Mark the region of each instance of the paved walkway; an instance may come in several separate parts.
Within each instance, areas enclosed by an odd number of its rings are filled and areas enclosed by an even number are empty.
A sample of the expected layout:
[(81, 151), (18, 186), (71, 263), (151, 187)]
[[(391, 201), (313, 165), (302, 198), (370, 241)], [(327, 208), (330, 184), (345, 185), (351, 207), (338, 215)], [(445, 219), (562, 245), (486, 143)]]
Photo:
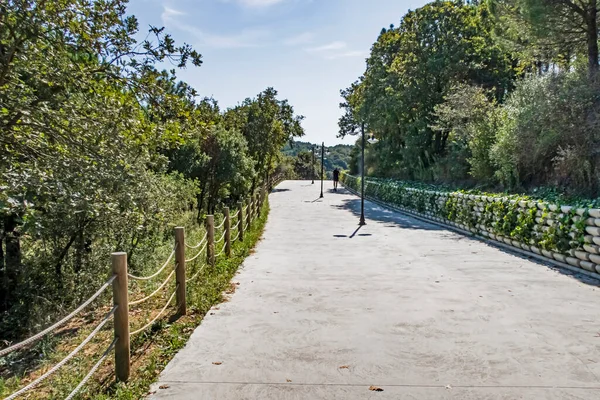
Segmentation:
[[(186, 347), (175, 357), (162, 374), (152, 399), (461, 399), (600, 399), (600, 291), (594, 282), (560, 272), (455, 233), (367, 203), (367, 225), (356, 232), (360, 200), (344, 191), (332, 193), (328, 182), (324, 199), (318, 200), (319, 185), (303, 181), (285, 181), (270, 195), (271, 211), (264, 237), (237, 277), (238, 288), (229, 301), (218, 306), (195, 331)], [(369, 391), (371, 385), (382, 388), (382, 392)]]

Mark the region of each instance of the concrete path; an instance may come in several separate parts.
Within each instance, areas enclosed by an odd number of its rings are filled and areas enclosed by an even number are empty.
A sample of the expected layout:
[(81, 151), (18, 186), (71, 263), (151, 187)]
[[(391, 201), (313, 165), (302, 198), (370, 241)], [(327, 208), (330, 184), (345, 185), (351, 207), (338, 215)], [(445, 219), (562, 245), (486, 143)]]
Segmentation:
[[(600, 292), (596, 282), (566, 274), (455, 233), (367, 203), (367, 225), (357, 231), (360, 199), (344, 191), (330, 192), (331, 183), (326, 183), (325, 199), (319, 200), (319, 185), (304, 181), (285, 181), (270, 196), (271, 212), (264, 236), (253, 255), (248, 258), (235, 281), (240, 285), (229, 301), (218, 306), (195, 331), (186, 347), (172, 360), (155, 385), (153, 399), (461, 399), (600, 399)], [(379, 392), (369, 390), (371, 384), (384, 390)]]

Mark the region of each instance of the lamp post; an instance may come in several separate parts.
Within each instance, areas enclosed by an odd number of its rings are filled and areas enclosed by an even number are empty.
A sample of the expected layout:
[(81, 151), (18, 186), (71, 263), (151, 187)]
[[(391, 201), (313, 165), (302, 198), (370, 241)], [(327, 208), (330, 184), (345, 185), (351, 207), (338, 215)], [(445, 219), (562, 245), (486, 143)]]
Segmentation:
[[(361, 134), (362, 138), (361, 155), (361, 214), (359, 224), (361, 226), (366, 225), (364, 213), (364, 198), (365, 176), (365, 125), (363, 121), (361, 124)], [(371, 133), (368, 140), (369, 143), (376, 143), (378, 140)]]
[(312, 169), (311, 173), (312, 179), (312, 184), (314, 184), (314, 180), (315, 164), (315, 145), (313, 145), (312, 148)]
[(320, 198), (324, 197), (323, 191), (324, 179), (324, 166), (325, 154), (329, 154), (329, 150), (324, 146), (324, 142), (323, 141), (321, 146), (317, 145), (313, 147), (313, 157), (314, 155), (315, 150), (321, 150), (321, 189)]
[(322, 198), (324, 197), (323, 192), (323, 182), (324, 164), (324, 157), (325, 149), (324, 142), (322, 142), (321, 151), (321, 189), (320, 198)]

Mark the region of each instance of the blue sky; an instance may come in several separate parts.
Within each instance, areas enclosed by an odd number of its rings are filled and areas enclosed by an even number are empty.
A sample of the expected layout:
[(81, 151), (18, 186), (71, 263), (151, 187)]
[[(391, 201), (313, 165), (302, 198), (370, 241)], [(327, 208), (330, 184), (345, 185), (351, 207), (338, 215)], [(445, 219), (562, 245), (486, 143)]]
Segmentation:
[(401, 18), (408, 10), (417, 8), (425, 4), (423, 0), (153, 0), (130, 0), (128, 12), (137, 16), (142, 32), (150, 25), (165, 27), (178, 43), (187, 42), (203, 55), (203, 66), (178, 72), (179, 77), (197, 89), (201, 96), (215, 97), (222, 108), (231, 107), (271, 86), (278, 90), (281, 98), (287, 98), (298, 113), (306, 117), (303, 124), (307, 135), (301, 140), (316, 142), (325, 141), (326, 145), (354, 142), (351, 138), (342, 141), (336, 138), (337, 122), (341, 112), (338, 106), (340, 101), (339, 90), (348, 86), (362, 74), (370, 48), (382, 28), (398, 24)]

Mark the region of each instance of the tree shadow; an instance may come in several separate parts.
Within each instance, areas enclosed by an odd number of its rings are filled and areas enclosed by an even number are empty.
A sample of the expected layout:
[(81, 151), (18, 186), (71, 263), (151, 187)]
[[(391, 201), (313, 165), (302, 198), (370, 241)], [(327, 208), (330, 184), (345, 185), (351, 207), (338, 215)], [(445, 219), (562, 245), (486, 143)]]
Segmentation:
[[(396, 228), (422, 230), (434, 230), (438, 231), (444, 229), (433, 224), (425, 222), (421, 222), (413, 218), (389, 209), (383, 207), (369, 201), (365, 200), (365, 217), (367, 224), (371, 221), (376, 221), (386, 223), (385, 227), (390, 228)], [(352, 212), (357, 218), (357, 223), (361, 213), (361, 202), (360, 198), (351, 198), (347, 199), (343, 199), (341, 204), (331, 205), (338, 209)], [(338, 190), (337, 194), (351, 194), (348, 190), (344, 193)]]
[(286, 188), (273, 188), (271, 191), (271, 193), (275, 193), (284, 192), (290, 191), (290, 189)]

